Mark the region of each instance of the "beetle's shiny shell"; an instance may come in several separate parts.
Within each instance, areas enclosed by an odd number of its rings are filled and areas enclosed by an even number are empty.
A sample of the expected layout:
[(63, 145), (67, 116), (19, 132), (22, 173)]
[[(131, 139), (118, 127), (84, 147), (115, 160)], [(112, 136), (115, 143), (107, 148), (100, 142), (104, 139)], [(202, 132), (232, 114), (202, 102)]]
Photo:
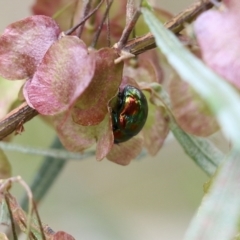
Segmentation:
[(146, 121), (148, 114), (148, 106), (146, 98), (142, 92), (142, 91), (132, 86), (129, 85), (124, 88), (122, 92), (119, 92), (118, 97), (118, 102), (116, 108), (112, 112), (113, 133), (114, 135), (114, 143), (119, 143), (124, 142), (128, 140), (139, 133), (143, 127)]

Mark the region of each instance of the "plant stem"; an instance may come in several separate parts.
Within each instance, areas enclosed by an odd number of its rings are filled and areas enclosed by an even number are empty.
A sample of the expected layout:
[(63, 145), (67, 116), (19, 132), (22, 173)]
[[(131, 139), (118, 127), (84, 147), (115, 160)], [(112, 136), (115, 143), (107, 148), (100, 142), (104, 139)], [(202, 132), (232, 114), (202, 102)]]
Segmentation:
[(22, 128), (23, 124), (30, 120), (37, 115), (38, 115), (38, 112), (34, 109), (28, 106), (26, 102), (25, 102), (17, 108), (10, 112), (0, 123), (0, 140), (1, 140), (6, 137), (10, 134), (16, 130), (17, 132), (17, 130)]
[[(61, 172), (67, 162), (68, 161), (66, 161), (62, 159), (58, 159), (51, 157), (45, 157), (42, 164), (37, 172), (37, 173), (30, 187), (33, 194), (34, 199), (37, 204), (40, 202), (54, 183), (58, 176)], [(62, 145), (57, 137), (52, 144), (52, 148), (58, 149), (62, 149)], [(23, 210), (27, 210), (28, 202), (28, 196), (25, 195), (22, 200), (21, 203)]]
[(28, 154), (36, 155), (46, 157), (51, 157), (57, 159), (70, 160), (68, 159), (75, 160), (82, 160), (87, 158), (88, 157), (93, 156), (95, 155), (95, 151), (87, 151), (82, 154), (80, 153), (70, 152), (63, 149), (52, 149), (54, 148), (48, 149), (50, 148), (47, 149), (32, 147), (24, 145), (15, 144), (10, 142), (0, 142), (0, 149), (4, 150), (5, 151), (17, 152), (21, 153)]
[[(83, 14), (83, 18), (88, 15), (91, 7), (91, 4), (92, 0), (85, 2), (84, 7)], [(84, 28), (85, 22), (78, 28), (78, 32), (77, 34), (80, 39)]]
[[(198, 15), (204, 11), (213, 7), (211, 0), (201, 0), (194, 3), (187, 8), (186, 9), (164, 24), (166, 28), (170, 30), (174, 33), (176, 34), (183, 30), (184, 28), (186, 23), (191, 23)], [(156, 45), (154, 37), (151, 32), (144, 35), (130, 40), (129, 40), (125, 47), (121, 50), (128, 52), (134, 55), (138, 55), (148, 50), (152, 49), (156, 47)]]
[(75, 31), (84, 23), (100, 8), (103, 2), (103, 0), (101, 0), (97, 7), (93, 10), (85, 17), (84, 18), (82, 21), (75, 26), (70, 29), (64, 33), (66, 34), (64, 35), (70, 35)]
[(13, 236), (13, 239), (16, 240), (18, 239), (16, 229), (15, 222), (14, 220), (12, 211), (10, 206), (9, 199), (9, 193), (6, 193), (5, 195), (5, 199), (8, 210), (11, 223), (11, 228)]
[(96, 45), (100, 35), (101, 31), (103, 27), (103, 25), (107, 18), (109, 14), (109, 12), (113, 2), (113, 0), (111, 0), (108, 4), (106, 9), (102, 20), (98, 27), (98, 28), (93, 38), (93, 40), (91, 44), (91, 47), (94, 48), (95, 48)]
[(140, 9), (137, 9), (134, 14), (132, 18), (128, 23), (127, 25), (123, 31), (122, 35), (118, 43), (118, 48), (121, 49), (122, 49), (125, 44), (126, 46), (126, 43), (129, 37), (135, 26), (138, 19), (141, 14)]

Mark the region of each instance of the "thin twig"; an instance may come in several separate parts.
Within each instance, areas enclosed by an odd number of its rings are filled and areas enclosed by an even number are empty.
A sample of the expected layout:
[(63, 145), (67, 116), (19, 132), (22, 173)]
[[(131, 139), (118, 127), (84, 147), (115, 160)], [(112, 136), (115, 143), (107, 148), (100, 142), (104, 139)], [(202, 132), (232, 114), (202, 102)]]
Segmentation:
[[(23, 124), (38, 114), (37, 111), (31, 108), (25, 103), (23, 105), (9, 113), (0, 123), (0, 140), (1, 140), (13, 132), (22, 124)], [(179, 14), (171, 20), (164, 25), (169, 29), (176, 33), (180, 32), (184, 27), (184, 23), (190, 22), (203, 11), (212, 7), (214, 5), (208, 0), (200, 0), (195, 3)], [(128, 41), (124, 48), (122, 50), (131, 53), (129, 54), (137, 55), (142, 53), (148, 50), (156, 47), (155, 41), (152, 34), (150, 33), (145, 35)]]
[(10, 204), (9, 200), (8, 196), (9, 198), (9, 194), (8, 191), (5, 195), (5, 199), (8, 210), (11, 223), (12, 232), (13, 234), (13, 238), (14, 240), (18, 240), (17, 234), (16, 231), (15, 222), (13, 216), (13, 215)]
[(141, 8), (143, 0), (140, 1), (138, 6), (135, 11), (132, 4), (134, 4), (132, 0), (130, 0), (127, 2), (126, 11), (126, 25), (119, 40), (117, 44), (118, 49), (122, 49), (126, 44), (128, 40), (130, 35), (134, 30), (137, 22), (141, 14), (140, 8)]
[(134, 15), (135, 10), (134, 6), (135, 2), (135, 0), (128, 0), (126, 6), (126, 25), (128, 25), (128, 24), (131, 20), (133, 15)]
[(41, 232), (42, 240), (46, 240), (46, 236), (45, 236), (41, 220), (37, 209), (37, 206), (34, 200), (33, 201), (33, 209), (36, 215), (36, 216), (39, 226)]
[[(204, 11), (213, 7), (211, 0), (199, 0), (188, 7), (188, 8), (181, 12), (169, 21), (165, 23), (165, 27), (173, 32), (177, 34), (178, 33), (184, 29), (184, 27), (185, 23), (189, 23), (193, 21), (198, 15)], [(134, 55), (138, 55), (148, 50), (152, 49), (156, 47), (155, 40), (152, 34), (150, 33), (149, 33), (134, 39), (129, 40), (128, 42), (122, 50), (129, 53)]]
[(21, 186), (22, 184), (22, 186), (25, 190), (28, 197), (29, 202), (28, 206), (27, 221), (27, 228), (26, 232), (27, 240), (28, 238), (31, 234), (31, 224), (32, 220), (33, 206), (33, 195), (30, 188), (26, 182), (20, 177), (19, 176), (19, 181), (18, 181)]
[(138, 19), (141, 14), (141, 13), (140, 9), (137, 9), (134, 14), (130, 21), (129, 21), (127, 25), (124, 29), (121, 37), (117, 45), (118, 45), (118, 49), (122, 49), (123, 47), (124, 46), (125, 46), (128, 39), (131, 33), (135, 26)]
[(93, 40), (91, 44), (91, 47), (94, 48), (95, 48), (96, 45), (100, 34), (102, 30), (104, 22), (105, 22), (108, 16), (109, 12), (109, 11), (114, 0), (111, 0), (107, 6), (106, 10), (105, 10), (103, 18), (100, 24), (99, 25), (97, 30), (93, 38)]
[[(110, 47), (111, 45), (111, 41), (110, 30), (111, 32), (110, 25), (110, 18), (108, 13), (106, 21), (107, 31), (107, 46)], [(107, 5), (109, 5), (109, 0), (107, 0)]]
[[(30, 232), (29, 235), (26, 240), (38, 240), (36, 236), (35, 236), (33, 232)], [(23, 228), (27, 229), (27, 226), (25, 222), (21, 219), (20, 218), (20, 223), (25, 227)], [(21, 233), (19, 230), (19, 235)]]
[(26, 230), (27, 240), (31, 233), (31, 231), (30, 231), (32, 216), (32, 212), (33, 208), (32, 206), (33, 196), (31, 190), (26, 182), (19, 176), (15, 177), (12, 177), (8, 179), (0, 181), (0, 192), (6, 191), (11, 184), (17, 182), (26, 190), (26, 194), (29, 201), (28, 208), (27, 223)]
[(103, 2), (103, 0), (101, 0), (101, 1), (94, 10), (89, 13), (82, 21), (72, 28), (67, 31), (65, 31), (65, 35), (69, 35), (71, 34), (80, 26), (94, 14), (101, 6)]
[(33, 109), (27, 105), (26, 101), (25, 103), (24, 103), (20, 106), (9, 113), (0, 123), (0, 140), (1, 140), (16, 130), (22, 127), (24, 123), (25, 123), (37, 115), (39, 113), (34, 109)]

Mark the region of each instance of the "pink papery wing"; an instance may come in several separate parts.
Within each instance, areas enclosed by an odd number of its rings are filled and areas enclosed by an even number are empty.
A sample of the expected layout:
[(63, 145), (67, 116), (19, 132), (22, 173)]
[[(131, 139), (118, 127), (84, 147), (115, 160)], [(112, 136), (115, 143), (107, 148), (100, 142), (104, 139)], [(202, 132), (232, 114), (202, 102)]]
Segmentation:
[(5, 78), (10, 80), (21, 79), (32, 77), (38, 65), (41, 61), (46, 52), (52, 44), (53, 42), (57, 40), (60, 33), (60, 29), (54, 20), (49, 17), (43, 16), (32, 16), (11, 24), (6, 29), (0, 37), (0, 75)]
[(79, 39), (73, 36), (66, 36), (55, 42), (47, 52), (32, 79), (30, 84), (26, 85), (25, 93), (26, 99), (38, 112), (44, 115), (53, 115), (64, 111), (71, 107), (74, 102), (86, 89), (92, 80), (95, 68), (95, 59), (94, 54), (88, 54), (86, 45)]

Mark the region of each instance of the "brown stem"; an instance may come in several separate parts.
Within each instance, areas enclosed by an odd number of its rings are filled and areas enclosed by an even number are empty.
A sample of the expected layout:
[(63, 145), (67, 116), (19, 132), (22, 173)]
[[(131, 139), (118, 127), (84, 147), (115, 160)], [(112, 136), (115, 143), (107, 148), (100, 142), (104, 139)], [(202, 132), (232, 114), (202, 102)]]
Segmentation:
[(45, 236), (43, 227), (39, 214), (37, 209), (37, 205), (35, 201), (33, 199), (33, 208), (35, 212), (37, 221), (38, 223), (41, 234), (42, 240), (46, 240), (46, 236)]
[[(83, 13), (83, 18), (88, 15), (91, 7), (92, 1), (92, 0), (89, 1), (88, 0), (86, 4), (85, 2)], [(79, 27), (78, 32), (77, 34), (80, 39), (85, 25), (85, 22)]]
[(111, 0), (108, 4), (106, 9), (102, 20), (98, 27), (98, 28), (93, 38), (93, 40), (91, 44), (91, 47), (94, 48), (95, 48), (96, 45), (98, 40), (103, 27), (103, 25), (107, 18), (109, 14), (110, 9), (114, 0)]
[(5, 195), (5, 199), (8, 210), (11, 223), (12, 232), (13, 236), (13, 239), (16, 240), (18, 239), (16, 231), (15, 221), (14, 220), (12, 211), (9, 200), (9, 193), (6, 193)]
[(141, 14), (140, 10), (138, 9), (137, 9), (134, 14), (132, 18), (128, 23), (124, 30), (123, 31), (122, 35), (118, 43), (118, 48), (121, 49), (122, 49), (125, 44), (126, 46), (126, 43), (129, 37), (135, 26), (138, 19)]
[[(16, 130), (20, 129), (23, 125), (23, 124), (31, 119), (36, 116), (38, 112), (30, 107), (24, 102), (21, 106), (15, 109), (8, 114), (4, 119), (0, 121), (0, 140), (1, 140)], [(213, 5), (210, 0), (198, 0), (198, 1), (179, 14), (171, 20), (164, 25), (169, 29), (175, 33), (179, 33), (184, 27), (184, 23), (193, 21), (194, 18), (202, 12), (212, 7)], [(128, 41), (126, 45), (123, 50), (135, 55), (145, 52), (145, 51), (156, 47), (155, 41), (153, 35), (149, 33), (145, 35)]]
[[(211, 8), (213, 5), (211, 1), (212, 0), (198, 0), (198, 1), (189, 6), (188, 8), (181, 12), (169, 21), (165, 23), (165, 27), (175, 33), (179, 33), (180, 31), (184, 29), (184, 27), (185, 23), (189, 23), (193, 21), (199, 14), (206, 10)], [(148, 50), (152, 49), (156, 47), (156, 44), (153, 35), (150, 33), (147, 34), (134, 39), (129, 40), (125, 46), (122, 50), (126, 52), (128, 52), (134, 55), (138, 55)], [(222, 0), (217, 0), (220, 1)]]
[[(110, 47), (111, 46), (111, 42), (110, 29), (110, 18), (108, 13), (106, 20), (107, 34), (107, 46)], [(107, 5), (109, 5), (109, 0), (105, 1), (107, 2)]]
[(70, 35), (75, 31), (84, 23), (85, 23), (85, 21), (89, 19), (101, 6), (103, 2), (103, 0), (101, 0), (97, 7), (92, 11), (85, 17), (84, 18), (82, 21), (75, 26), (65, 32), (65, 35)]
[(34, 109), (33, 109), (26, 104), (28, 103), (25, 102), (17, 108), (10, 112), (5, 118), (1, 120), (0, 125), (0, 140), (1, 140), (16, 130), (17, 131), (22, 128), (23, 124), (31, 119), (37, 115), (39, 113)]

